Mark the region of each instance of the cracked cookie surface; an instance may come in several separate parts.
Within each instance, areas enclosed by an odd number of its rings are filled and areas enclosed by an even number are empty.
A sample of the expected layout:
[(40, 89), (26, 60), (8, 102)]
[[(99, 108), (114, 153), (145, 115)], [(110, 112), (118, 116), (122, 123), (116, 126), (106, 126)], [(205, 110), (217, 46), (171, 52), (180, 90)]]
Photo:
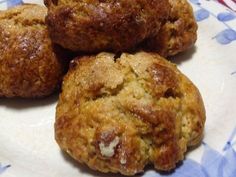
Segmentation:
[(144, 52), (139, 52), (135, 54), (130, 54), (124, 53), (118, 57), (110, 53), (101, 53), (95, 56), (86, 56), (73, 60), (69, 71), (64, 78), (62, 90), (56, 111), (55, 134), (56, 140), (60, 147), (78, 161), (87, 164), (90, 168), (104, 172), (121, 173), (125, 175), (133, 175), (142, 171), (147, 164), (154, 164), (155, 169), (167, 171), (175, 168), (176, 163), (184, 158), (184, 154), (189, 146), (193, 146), (199, 143), (202, 137), (205, 119), (205, 111), (201, 96), (198, 90), (191, 81), (178, 70), (174, 64), (172, 64), (158, 55)]

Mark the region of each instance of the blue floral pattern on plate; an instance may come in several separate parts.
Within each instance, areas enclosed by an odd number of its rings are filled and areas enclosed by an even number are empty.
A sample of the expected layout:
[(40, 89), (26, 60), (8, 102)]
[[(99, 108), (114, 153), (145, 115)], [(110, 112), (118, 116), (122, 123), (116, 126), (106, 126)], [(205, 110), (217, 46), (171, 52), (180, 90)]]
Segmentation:
[(199, 8), (199, 10), (195, 11), (195, 17), (198, 22), (200, 22), (206, 19), (211, 15), (223, 23), (226, 27), (226, 29), (219, 33), (214, 36), (213, 39), (216, 39), (217, 42), (223, 45), (229, 44), (230, 43), (236, 40), (236, 31), (230, 27), (230, 26), (225, 23), (227, 21), (234, 20), (236, 19), (236, 15), (234, 12), (230, 11), (226, 12), (222, 12), (216, 15), (201, 6), (201, 0), (189, 0), (192, 4), (198, 6)]
[(18, 5), (22, 4), (23, 2), (23, 0), (0, 0), (0, 4), (1, 4), (3, 8), (4, 6), (4, 9), (10, 8), (15, 6)]
[(195, 17), (198, 22), (199, 22), (208, 18), (210, 15), (209, 11), (208, 11), (205, 9), (199, 9), (199, 10), (195, 12)]
[(0, 173), (1, 175), (4, 171), (8, 170), (6, 169), (8, 168), (12, 165), (2, 165), (0, 162)]
[(9, 0), (11, 1), (7, 1), (7, 6), (8, 8), (13, 7), (17, 5), (19, 5), (23, 3), (23, 1), (21, 0)]
[(236, 15), (230, 12), (221, 12), (223, 13), (219, 13), (217, 16), (217, 18), (218, 20), (224, 22), (222, 21), (227, 21), (234, 20), (236, 17)]
[(231, 42), (236, 40), (236, 31), (235, 31), (232, 29), (226, 29), (224, 30), (215, 36), (214, 38), (216, 38), (217, 42), (219, 42), (221, 44), (227, 44), (231, 43)]

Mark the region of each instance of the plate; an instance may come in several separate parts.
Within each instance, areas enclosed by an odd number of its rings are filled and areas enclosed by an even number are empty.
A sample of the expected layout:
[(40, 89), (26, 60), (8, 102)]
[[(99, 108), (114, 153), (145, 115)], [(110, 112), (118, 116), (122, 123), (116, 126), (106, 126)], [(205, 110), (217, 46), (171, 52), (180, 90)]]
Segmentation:
[[(144, 174), (139, 175), (145, 177), (159, 177), (163, 176), (178, 177), (236, 177), (236, 153), (234, 148), (236, 147), (236, 44), (236, 14), (232, 11), (214, 1), (198, 0), (190, 0), (199, 26), (197, 43), (193, 48), (184, 53), (173, 58), (172, 61), (176, 63), (182, 72), (186, 74), (198, 87), (203, 97), (206, 109), (207, 117), (203, 142), (199, 147), (187, 153), (186, 158), (178, 167), (175, 171), (165, 174), (160, 174), (150, 168), (146, 169)], [(85, 166), (78, 164), (69, 157), (61, 152), (54, 139), (54, 131), (55, 107), (59, 96), (56, 94), (44, 99), (34, 100), (12, 99), (0, 99), (0, 177), (85, 177), (94, 176), (98, 177), (119, 176), (112, 174), (104, 174), (90, 170)], [(21, 0), (14, 0), (8, 1), (0, 0), (0, 7), (2, 10), (21, 3)], [(40, 0), (36, 1), (27, 0), (23, 2), (43, 3)]]

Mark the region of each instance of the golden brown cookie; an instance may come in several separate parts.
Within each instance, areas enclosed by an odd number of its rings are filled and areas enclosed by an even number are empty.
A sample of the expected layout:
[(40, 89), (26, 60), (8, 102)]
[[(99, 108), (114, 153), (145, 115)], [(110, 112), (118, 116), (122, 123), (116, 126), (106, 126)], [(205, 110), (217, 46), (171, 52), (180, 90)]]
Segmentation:
[(47, 8), (42, 6), (31, 4), (18, 6), (8, 10), (0, 12), (0, 85), (0, 97), (42, 97), (51, 94), (57, 87), (62, 77), (64, 66), (60, 59), (63, 55), (62, 49), (53, 45), (49, 37), (46, 25), (44, 20), (47, 13)]
[(129, 50), (134, 48), (134, 47), (145, 39), (149, 37), (155, 36), (158, 32), (162, 23), (168, 18), (170, 10), (170, 5), (168, 0), (93, 0), (44, 0), (45, 4), (48, 8), (48, 14), (46, 20), (52, 40), (57, 43), (66, 48), (76, 51), (91, 52), (112, 51), (116, 52)]
[(169, 1), (171, 5), (171, 11), (170, 16), (166, 23), (162, 26), (160, 32), (153, 38), (147, 40), (145, 45), (147, 49), (158, 52), (160, 55), (165, 56), (171, 56), (175, 55), (180, 52), (182, 52), (193, 46), (197, 38), (197, 24), (194, 17), (193, 12), (191, 5), (186, 1), (188, 0), (169, 0)]
[(112, 53), (101, 53), (95, 56), (85, 56), (72, 61), (70, 70), (64, 78), (62, 92), (57, 106), (55, 128), (55, 137), (60, 147), (78, 161), (87, 164), (90, 168), (104, 172), (121, 173), (125, 175), (133, 175), (137, 173), (142, 172), (145, 166), (150, 163), (154, 165), (157, 170), (162, 170), (166, 171), (175, 168), (177, 162), (184, 158), (184, 154), (189, 146), (197, 145), (200, 142), (202, 137), (205, 119), (205, 111), (201, 96), (198, 90), (191, 81), (178, 70), (175, 65), (169, 62), (156, 54), (152, 54), (140, 52), (133, 55), (124, 53), (118, 59)]

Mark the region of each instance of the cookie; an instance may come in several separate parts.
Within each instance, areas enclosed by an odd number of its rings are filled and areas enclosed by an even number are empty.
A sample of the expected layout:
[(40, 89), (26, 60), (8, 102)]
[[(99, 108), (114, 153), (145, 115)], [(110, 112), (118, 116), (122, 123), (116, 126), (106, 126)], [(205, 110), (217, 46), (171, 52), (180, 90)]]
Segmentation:
[(62, 150), (66, 152), (80, 163), (85, 163), (92, 169), (105, 172), (121, 173), (125, 175), (133, 175), (142, 171), (147, 164), (154, 164), (155, 169), (160, 170), (168, 171), (175, 168), (177, 162), (184, 158), (184, 154), (189, 146), (193, 146), (199, 143), (202, 137), (205, 119), (205, 110), (201, 96), (196, 86), (171, 63), (156, 54), (141, 52), (134, 54), (123, 53), (120, 58), (110, 53), (101, 53), (97, 55), (89, 56), (84, 56), (72, 61), (70, 70), (64, 78), (62, 92), (56, 110), (55, 135), (56, 140)]
[(46, 20), (52, 40), (65, 48), (75, 51), (80, 51), (94, 53), (94, 52), (109, 51), (117, 52), (131, 50), (135, 48), (137, 44), (141, 43), (144, 39), (157, 35), (162, 23), (168, 18), (170, 10), (170, 3), (166, 0), (121, 0), (115, 1), (105, 0), (101, 1), (95, 0), (92, 1), (88, 0), (80, 0), (76, 1), (72, 0), (56, 0), (58, 1), (50, 0), (44, 0), (45, 4), (48, 8), (48, 13)]
[(61, 47), (52, 44), (45, 23), (45, 17), (47, 13), (47, 8), (42, 6), (31, 4), (26, 4), (15, 7), (5, 11), (0, 11), (0, 89), (0, 97), (17, 97), (30, 98), (47, 96), (53, 92), (58, 86), (62, 79), (63, 71), (65, 68), (64, 63), (62, 59), (65, 55)]
[(168, 20), (164, 24), (161, 28), (159, 33), (153, 38), (147, 40), (144, 45), (144, 48), (148, 49), (148, 50), (157, 52), (161, 55), (166, 57), (168, 56), (172, 56), (184, 51), (193, 46), (197, 39), (197, 24), (193, 14), (193, 11), (191, 5), (186, 1), (188, 0), (169, 0), (169, 1), (171, 5), (171, 12)]

